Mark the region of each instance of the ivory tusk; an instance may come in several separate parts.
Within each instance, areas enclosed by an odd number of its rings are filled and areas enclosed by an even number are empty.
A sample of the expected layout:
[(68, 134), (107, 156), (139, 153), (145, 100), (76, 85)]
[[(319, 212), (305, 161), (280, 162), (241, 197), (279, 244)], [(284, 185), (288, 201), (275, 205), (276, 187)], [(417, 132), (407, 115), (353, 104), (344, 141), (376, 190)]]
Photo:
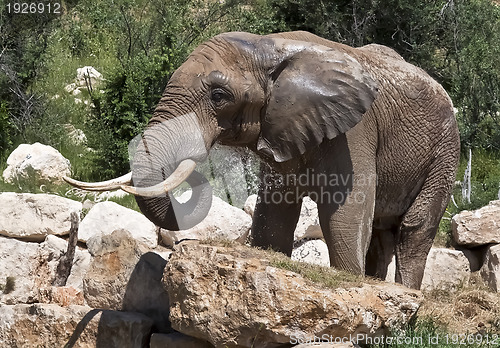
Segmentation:
[(63, 178), (67, 183), (80, 189), (92, 191), (102, 191), (115, 190), (121, 188), (121, 186), (131, 184), (132, 173), (130, 171), (129, 173), (117, 178), (106, 181), (101, 182), (89, 183), (75, 180), (69, 177), (64, 176)]
[(192, 159), (186, 159), (181, 162), (173, 173), (166, 179), (162, 182), (156, 185), (148, 187), (137, 187), (125, 185), (120, 186), (121, 189), (127, 192), (137, 196), (148, 197), (154, 197), (159, 196), (165, 194), (178, 186), (188, 178), (190, 174), (195, 170), (196, 164)]

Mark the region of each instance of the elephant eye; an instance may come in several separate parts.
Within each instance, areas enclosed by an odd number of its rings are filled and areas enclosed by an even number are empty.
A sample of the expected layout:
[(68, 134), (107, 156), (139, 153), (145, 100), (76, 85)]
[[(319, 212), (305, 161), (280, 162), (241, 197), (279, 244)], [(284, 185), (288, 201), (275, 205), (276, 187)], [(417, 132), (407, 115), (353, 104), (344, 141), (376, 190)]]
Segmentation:
[(217, 105), (220, 105), (224, 100), (228, 99), (228, 93), (224, 90), (220, 88), (215, 88), (211, 93), (211, 98), (213, 102)]

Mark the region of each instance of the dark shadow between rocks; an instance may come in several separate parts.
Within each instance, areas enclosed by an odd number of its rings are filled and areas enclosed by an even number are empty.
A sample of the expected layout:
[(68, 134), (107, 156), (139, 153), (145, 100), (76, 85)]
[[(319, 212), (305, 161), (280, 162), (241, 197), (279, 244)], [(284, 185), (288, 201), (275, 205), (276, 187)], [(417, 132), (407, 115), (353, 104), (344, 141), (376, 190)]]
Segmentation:
[(103, 310), (100, 309), (93, 309), (87, 313), (77, 325), (72, 335), (68, 341), (65, 345), (64, 348), (73, 348), (82, 334), (85, 329), (91, 320)]
[(153, 252), (147, 252), (141, 256), (130, 277), (124, 296), (122, 310), (124, 311), (135, 312), (143, 314), (150, 318), (154, 321), (153, 332), (166, 333), (172, 332), (171, 324), (169, 320), (169, 301), (168, 294), (161, 283), (167, 261), (159, 255)]

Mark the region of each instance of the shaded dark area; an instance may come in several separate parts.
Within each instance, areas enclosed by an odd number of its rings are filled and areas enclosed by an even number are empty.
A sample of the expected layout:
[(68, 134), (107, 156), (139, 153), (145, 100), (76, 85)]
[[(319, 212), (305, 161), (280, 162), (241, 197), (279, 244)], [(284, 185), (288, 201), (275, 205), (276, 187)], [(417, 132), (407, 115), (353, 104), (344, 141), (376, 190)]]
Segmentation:
[(142, 255), (139, 261), (136, 265), (132, 273), (124, 296), (122, 309), (125, 311), (136, 312), (144, 314), (154, 320), (153, 332), (167, 333), (172, 331), (169, 319), (169, 312), (165, 309), (169, 307), (169, 301), (168, 294), (163, 287), (161, 282), (167, 261), (157, 254), (152, 252), (149, 252)]

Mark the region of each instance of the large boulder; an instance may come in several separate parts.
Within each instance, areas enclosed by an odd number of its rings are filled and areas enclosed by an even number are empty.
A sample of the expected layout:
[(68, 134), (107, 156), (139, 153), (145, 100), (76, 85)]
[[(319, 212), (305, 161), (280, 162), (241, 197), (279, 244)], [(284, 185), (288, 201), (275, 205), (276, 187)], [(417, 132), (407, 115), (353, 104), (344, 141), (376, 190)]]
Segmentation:
[[(0, 285), (3, 285), (3, 289), (0, 293), (0, 303), (12, 304), (40, 302), (43, 295), (44, 289), (51, 287), (55, 277), (58, 264), (61, 257), (67, 248), (67, 242), (55, 236), (48, 236), (46, 240), (42, 244), (26, 242), (4, 237), (0, 237), (0, 281)], [(73, 287), (77, 292), (83, 290), (81, 277), (86, 271), (90, 257), (87, 251), (78, 248), (75, 253), (72, 269), (66, 285)]]
[(0, 193), (0, 235), (34, 241), (43, 241), (47, 235), (68, 235), (71, 225), (70, 217), (73, 212), (79, 217), (82, 210), (82, 203), (55, 195), (47, 194), (14, 193), (9, 192)]
[(80, 224), (78, 237), (80, 241), (87, 243), (90, 252), (93, 254), (93, 250), (101, 245), (101, 238), (106, 235), (110, 234), (117, 229), (124, 229), (128, 231), (132, 237), (150, 248), (155, 248), (158, 243), (157, 227), (139, 212), (126, 208), (112, 201), (106, 201), (95, 204), (84, 218)]
[(300, 215), (294, 234), (295, 240), (298, 240), (308, 238), (314, 238), (316, 239), (323, 238), (322, 230), (319, 224), (319, 220), (317, 206), (313, 200), (306, 196), (303, 199)]
[[(0, 276), (0, 303), (14, 304), (17, 303), (30, 303), (37, 302), (38, 298), (38, 288), (44, 285), (44, 277), (40, 278), (38, 276), (40, 270), (38, 264), (39, 247), (38, 243), (29, 243), (3, 237), (0, 237)], [(43, 275), (46, 275), (44, 271)]]
[(71, 172), (70, 162), (55, 149), (49, 146), (38, 143), (32, 144), (21, 144), (10, 154), (7, 160), (7, 167), (3, 173), (3, 178), (5, 182), (15, 184), (21, 187), (28, 187), (44, 185), (57, 185), (63, 183), (62, 176), (69, 176)]
[[(176, 243), (185, 239), (193, 239), (200, 240), (212, 238), (213, 239), (223, 239), (234, 240), (244, 244), (249, 234), (252, 222), (251, 218), (241, 209), (232, 206), (226, 202), (219, 198), (214, 196), (212, 199), (212, 204), (206, 218), (199, 224), (187, 230), (175, 231), (160, 229), (160, 233), (164, 244), (171, 247)], [(187, 191), (179, 197), (179, 202), (184, 202), (189, 199), (191, 192)]]
[(110, 347), (131, 348), (143, 348), (147, 347), (153, 324), (149, 318), (137, 313), (109, 311), (89, 308), (85, 306), (74, 306), (63, 307), (53, 304), (39, 304), (29, 305), (25, 304), (11, 305), (0, 305), (0, 347), (45, 348), (61, 347), (98, 348)]
[(486, 206), (474, 211), (463, 211), (453, 217), (452, 222), (452, 231), (453, 237), (457, 244), (472, 247), (488, 244), (496, 244), (500, 243), (500, 200), (492, 201)]
[(489, 247), (486, 254), (485, 261), (480, 271), (481, 276), (485, 282), (493, 291), (500, 292), (500, 244), (498, 245), (493, 245)]
[(102, 74), (93, 67), (91, 66), (85, 66), (81, 68), (77, 68), (77, 72), (76, 81), (77, 86), (87, 88), (87, 85), (89, 82), (92, 87), (96, 87), (97, 86), (102, 82), (103, 78)]
[(297, 261), (306, 262), (323, 266), (329, 267), (330, 265), (329, 252), (326, 244), (323, 240), (317, 239), (315, 240), (308, 240), (301, 242), (298, 246), (294, 248), (292, 252), (291, 259)]
[[(319, 220), (317, 206), (313, 200), (306, 196), (303, 199), (300, 215), (294, 234), (294, 239), (297, 240), (309, 238), (314, 239), (318, 239), (323, 238), (322, 230), (319, 224)], [(258, 196), (254, 194), (248, 197), (244, 206), (244, 211), (253, 218), (255, 207), (257, 202)]]
[(100, 247), (95, 252), (89, 268), (84, 277), (84, 295), (88, 305), (94, 308), (131, 311), (142, 313), (153, 319), (157, 332), (170, 332), (168, 296), (163, 289), (161, 281), (166, 261), (164, 257), (154, 252), (150, 252), (149, 248), (132, 237), (127, 230), (117, 230), (112, 233), (102, 237)]
[(241, 245), (228, 246), (202, 245), (195, 242), (184, 242), (177, 246), (168, 263), (162, 280), (170, 298), (170, 318), (174, 329), (187, 335), (208, 341), (218, 347), (271, 347), (289, 343), (292, 337), (309, 337), (327, 335), (343, 337), (351, 335), (376, 335), (387, 334), (398, 326), (408, 322), (416, 312), (423, 299), (419, 291), (408, 289), (398, 285), (382, 283), (362, 284), (358, 282), (330, 289), (317, 285), (297, 274), (271, 265), (270, 258), (279, 256)]
[[(454, 291), (469, 280), (471, 271), (470, 262), (463, 251), (444, 248), (431, 248), (427, 258), (426, 265), (421, 286), (422, 290), (430, 291), (435, 290), (447, 290)], [(395, 257), (394, 257), (389, 265), (385, 281), (390, 282), (395, 282)]]
[(469, 260), (462, 251), (443, 248), (432, 248), (428, 255), (426, 265), (422, 282), (421, 289), (426, 291), (435, 290), (446, 290), (453, 291), (459, 288), (469, 280), (471, 272)]

